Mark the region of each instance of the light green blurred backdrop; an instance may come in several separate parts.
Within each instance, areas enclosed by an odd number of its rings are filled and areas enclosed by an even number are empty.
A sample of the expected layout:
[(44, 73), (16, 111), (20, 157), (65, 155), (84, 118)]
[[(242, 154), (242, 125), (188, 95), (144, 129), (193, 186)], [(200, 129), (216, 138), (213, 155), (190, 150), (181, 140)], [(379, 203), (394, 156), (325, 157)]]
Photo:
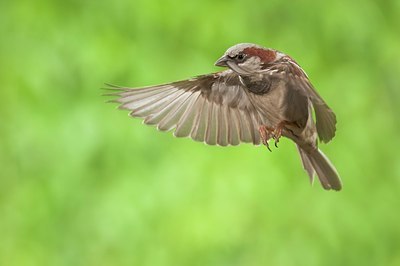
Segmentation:
[[(210, 1), (119, 0), (115, 1), (20, 1), (0, 1), (0, 233), (0, 265), (219, 265), (400, 265), (400, 168), (399, 151), (400, 13), (400, 1)], [(177, 80), (218, 70), (212, 63), (230, 46), (240, 42), (253, 42), (287, 52), (302, 65), (321, 94), (338, 115), (338, 131), (334, 141), (321, 147), (336, 165), (343, 179), (344, 187), (340, 193), (324, 191), (317, 182), (311, 187), (294, 146), (289, 140), (282, 140), (279, 148), (270, 153), (265, 148), (246, 145), (225, 148), (208, 146), (185, 139), (177, 139), (128, 117), (126, 112), (116, 110), (114, 105), (106, 104), (100, 88), (106, 82), (129, 86), (142, 86)]]

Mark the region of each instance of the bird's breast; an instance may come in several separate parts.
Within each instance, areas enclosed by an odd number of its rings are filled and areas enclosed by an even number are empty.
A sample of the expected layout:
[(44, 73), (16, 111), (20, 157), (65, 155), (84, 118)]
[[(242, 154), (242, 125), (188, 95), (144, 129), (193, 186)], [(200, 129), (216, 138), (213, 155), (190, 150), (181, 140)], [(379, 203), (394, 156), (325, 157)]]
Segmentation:
[(249, 76), (239, 76), (240, 81), (250, 92), (261, 95), (267, 93), (270, 89), (271, 85), (271, 81), (267, 79), (265, 79), (263, 75), (253, 75)]
[(290, 108), (287, 97), (288, 89), (284, 81), (275, 81), (269, 83), (269, 87), (266, 92), (261, 94), (251, 93), (252, 101), (255, 107), (259, 110), (260, 114), (264, 117), (264, 120), (269, 122), (272, 126), (277, 124), (283, 121), (288, 120), (287, 114), (287, 110)]

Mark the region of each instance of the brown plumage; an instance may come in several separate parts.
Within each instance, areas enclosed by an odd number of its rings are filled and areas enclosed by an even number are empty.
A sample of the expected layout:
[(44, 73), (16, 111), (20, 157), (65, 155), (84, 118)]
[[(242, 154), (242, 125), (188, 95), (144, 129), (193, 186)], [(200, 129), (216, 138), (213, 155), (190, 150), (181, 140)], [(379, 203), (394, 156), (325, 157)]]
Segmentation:
[[(178, 137), (190, 137), (195, 140), (204, 142), (210, 145), (237, 145), (241, 142), (266, 145), (270, 149), (268, 142), (271, 138), (277, 143), (282, 135), (296, 142), (302, 160), (303, 166), (312, 181), (316, 172), (322, 185), (326, 189), (341, 190), (341, 183), (338, 173), (329, 160), (317, 147), (317, 136), (323, 142), (328, 142), (334, 137), (336, 129), (336, 116), (312, 86), (306, 74), (292, 58), (280, 52), (253, 44), (237, 44), (230, 48), (226, 52), (215, 64), (229, 69), (219, 72), (200, 76), (167, 84), (141, 88), (111, 87), (117, 91), (110, 94), (118, 98), (112, 101), (120, 103), (120, 108), (130, 110), (130, 116), (143, 118), (145, 124), (156, 125), (159, 130), (165, 131), (175, 129), (174, 135)], [(315, 113), (316, 124), (313, 119), (312, 109)]]

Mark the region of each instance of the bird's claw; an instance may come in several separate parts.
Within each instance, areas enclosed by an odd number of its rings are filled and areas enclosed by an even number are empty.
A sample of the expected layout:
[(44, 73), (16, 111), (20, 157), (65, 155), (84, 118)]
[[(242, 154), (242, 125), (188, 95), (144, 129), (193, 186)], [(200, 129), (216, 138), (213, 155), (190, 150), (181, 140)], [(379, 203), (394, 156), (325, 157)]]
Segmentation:
[(272, 151), (270, 147), (268, 142), (263, 142), (263, 143), (267, 148), (271, 153)]
[(270, 147), (268, 142), (271, 137), (272, 139), (272, 133), (271, 128), (270, 128), (266, 126), (260, 126), (259, 129), (259, 131), (262, 142), (267, 148), (271, 153), (272, 151)]
[(275, 129), (273, 133), (273, 138), (275, 141), (275, 147), (278, 148), (278, 144), (281, 136), (282, 136), (282, 127), (280, 123)]
[(262, 142), (267, 148), (271, 153), (272, 151), (268, 142), (271, 138), (272, 140), (273, 138), (275, 147), (278, 148), (278, 146), (279, 140), (282, 135), (282, 126), (281, 124), (277, 124), (279, 125), (275, 128), (273, 128), (265, 126), (260, 126), (259, 130)]

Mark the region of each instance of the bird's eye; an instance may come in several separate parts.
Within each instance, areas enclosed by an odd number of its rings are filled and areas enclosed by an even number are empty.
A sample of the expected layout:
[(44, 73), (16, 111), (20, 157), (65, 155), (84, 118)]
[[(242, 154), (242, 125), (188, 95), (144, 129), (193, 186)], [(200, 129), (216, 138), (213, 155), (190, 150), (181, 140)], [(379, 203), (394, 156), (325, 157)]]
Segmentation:
[(244, 59), (244, 55), (242, 54), (238, 54), (237, 57), (238, 60), (243, 60)]

